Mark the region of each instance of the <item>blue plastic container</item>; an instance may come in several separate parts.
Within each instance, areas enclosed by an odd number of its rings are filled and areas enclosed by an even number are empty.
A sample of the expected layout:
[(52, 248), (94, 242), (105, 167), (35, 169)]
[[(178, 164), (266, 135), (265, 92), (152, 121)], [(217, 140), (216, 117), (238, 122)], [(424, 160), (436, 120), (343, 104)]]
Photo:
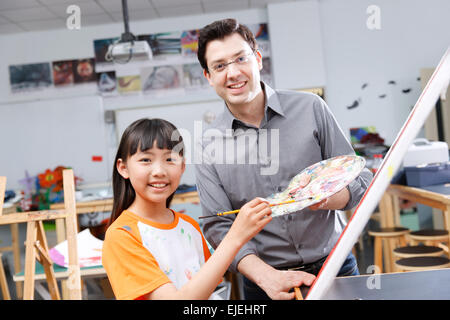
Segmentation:
[(431, 185), (450, 183), (450, 162), (443, 162), (439, 163), (431, 163), (424, 165), (413, 166), (403, 168), (405, 169), (407, 185), (415, 187), (423, 187)]

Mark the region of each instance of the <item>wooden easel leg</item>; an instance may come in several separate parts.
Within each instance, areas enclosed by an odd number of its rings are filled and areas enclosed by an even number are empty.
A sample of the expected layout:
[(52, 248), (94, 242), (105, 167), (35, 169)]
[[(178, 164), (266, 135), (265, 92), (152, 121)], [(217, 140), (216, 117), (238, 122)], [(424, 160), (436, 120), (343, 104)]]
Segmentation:
[(66, 226), (68, 249), (68, 257), (69, 263), (68, 267), (69, 275), (67, 280), (67, 284), (69, 293), (69, 299), (74, 300), (82, 300), (81, 287), (81, 283), (80, 268), (78, 254), (77, 234), (78, 230), (77, 223), (77, 217), (75, 200), (74, 181), (73, 170), (63, 170), (63, 179), (64, 191), (65, 209), (67, 214), (66, 221)]
[(53, 263), (49, 255), (49, 251), (44, 229), (42, 221), (39, 221), (38, 224), (37, 241), (38, 239), (39, 243), (43, 250), (43, 252), (41, 251), (41, 260), (46, 276), (47, 283), (51, 298), (54, 300), (60, 300), (60, 296), (58, 287), (53, 268)]
[(0, 285), (2, 293), (3, 299), (6, 300), (11, 300), (9, 289), (5, 273), (2, 260), (2, 255), (0, 252)]
[(37, 237), (37, 226), (35, 221), (27, 221), (27, 234), (25, 246), (26, 246), (25, 263), (25, 269), (24, 292), (24, 300), (33, 300), (34, 298), (35, 265), (36, 259), (36, 250), (34, 245)]
[[(57, 243), (60, 243), (66, 240), (66, 235), (65, 220), (63, 219), (57, 219), (55, 220), (56, 232), (56, 237)], [(67, 286), (67, 280), (63, 279), (65, 280), (61, 280), (61, 295), (63, 300), (69, 300), (69, 292)]]
[[(15, 223), (10, 225), (13, 252), (14, 264), (14, 270), (16, 274), (20, 272), (21, 270), (20, 248), (19, 239), (19, 223)], [(23, 299), (23, 283), (22, 281), (18, 281), (15, 285), (16, 285), (16, 296), (19, 300)]]

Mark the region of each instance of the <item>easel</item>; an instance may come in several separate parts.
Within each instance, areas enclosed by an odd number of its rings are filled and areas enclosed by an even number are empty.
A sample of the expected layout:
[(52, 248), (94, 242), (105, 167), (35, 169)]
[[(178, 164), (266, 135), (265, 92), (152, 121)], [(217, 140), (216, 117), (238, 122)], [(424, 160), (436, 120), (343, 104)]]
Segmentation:
[[(2, 259), (2, 255), (0, 252), (0, 285), (4, 301), (5, 300), (10, 300), (10, 294), (3, 265)], [(6, 186), (6, 178), (4, 177), (0, 177), (0, 216), (1, 216), (3, 208), (4, 198)]]
[(448, 48), (439, 63), (413, 109), (405, 122), (379, 168), (352, 216), (325, 262), (308, 293), (306, 299), (320, 299), (328, 290), (334, 280), (356, 240), (363, 230), (376, 206), (382, 197), (394, 175), (400, 166), (403, 158), (409, 147), (423, 125), (432, 109), (433, 109), (440, 95), (443, 100), (450, 81), (450, 48)]
[[(53, 263), (49, 255), (49, 251), (42, 221), (65, 218), (68, 246), (69, 250), (68, 254), (69, 258), (68, 275), (67, 285), (68, 291), (68, 298), (72, 300), (81, 300), (81, 280), (77, 244), (77, 217), (76, 213), (74, 179), (73, 171), (65, 169), (63, 173), (64, 201), (64, 209), (43, 211), (25, 212), (18, 213), (2, 216), (1, 211), (2, 206), (0, 206), (0, 225), (27, 222), (27, 236), (26, 241), (24, 295), (24, 300), (32, 300), (34, 295), (36, 258), (41, 263), (44, 268), (49, 291), (53, 300), (61, 300), (53, 268)], [(4, 188), (6, 184), (6, 177), (0, 177), (0, 197), (3, 203)]]

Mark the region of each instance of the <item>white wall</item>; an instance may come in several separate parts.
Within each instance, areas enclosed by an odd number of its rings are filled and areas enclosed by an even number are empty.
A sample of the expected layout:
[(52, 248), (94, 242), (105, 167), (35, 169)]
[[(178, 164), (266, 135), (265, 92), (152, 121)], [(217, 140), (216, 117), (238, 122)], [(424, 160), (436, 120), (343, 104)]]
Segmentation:
[(319, 4), (317, 0), (303, 0), (298, 2), (275, 3), (268, 5), (269, 34), (271, 35), (271, 45), (272, 49), (271, 53), (273, 61), (272, 65), (274, 82), (278, 88), (293, 89), (319, 87), (324, 87), (326, 84), (321, 32), (321, 26), (319, 12)]
[[(418, 78), (420, 74), (420, 68), (436, 66), (450, 43), (450, 0), (395, 0), (320, 0), (320, 14), (327, 81), (326, 92), (327, 101), (346, 133), (349, 128), (374, 125), (388, 144), (392, 143), (412, 107), (416, 102), (422, 90)], [(381, 30), (369, 30), (365, 24), (369, 15), (365, 11), (369, 5), (377, 5), (381, 9)], [(349, 110), (345, 107), (350, 105), (359, 98), (361, 99), (358, 108)], [(412, 88), (410, 94), (403, 94), (401, 89)], [(390, 80), (396, 81), (397, 85), (387, 85)], [(384, 99), (377, 98), (381, 94), (387, 94)], [(369, 83), (365, 89), (360, 89), (364, 83)]]

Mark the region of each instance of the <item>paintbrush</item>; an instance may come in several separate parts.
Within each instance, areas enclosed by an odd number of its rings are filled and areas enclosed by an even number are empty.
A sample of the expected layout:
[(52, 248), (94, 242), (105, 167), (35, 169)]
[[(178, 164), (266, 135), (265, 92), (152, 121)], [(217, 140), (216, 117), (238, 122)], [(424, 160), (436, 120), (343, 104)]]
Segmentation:
[[(309, 200), (313, 199), (313, 197), (304, 197), (306, 198), (294, 199), (285, 201), (278, 203), (270, 204), (271, 208), (273, 206), (277, 206), (287, 204)], [(209, 218), (214, 217), (226, 215), (231, 214), (235, 214), (239, 212), (241, 210), (240, 209), (236, 210), (218, 213), (214, 215), (206, 216), (200, 216), (199, 219)]]
[(295, 287), (294, 289), (295, 295), (296, 300), (304, 300), (301, 292), (299, 287)]

